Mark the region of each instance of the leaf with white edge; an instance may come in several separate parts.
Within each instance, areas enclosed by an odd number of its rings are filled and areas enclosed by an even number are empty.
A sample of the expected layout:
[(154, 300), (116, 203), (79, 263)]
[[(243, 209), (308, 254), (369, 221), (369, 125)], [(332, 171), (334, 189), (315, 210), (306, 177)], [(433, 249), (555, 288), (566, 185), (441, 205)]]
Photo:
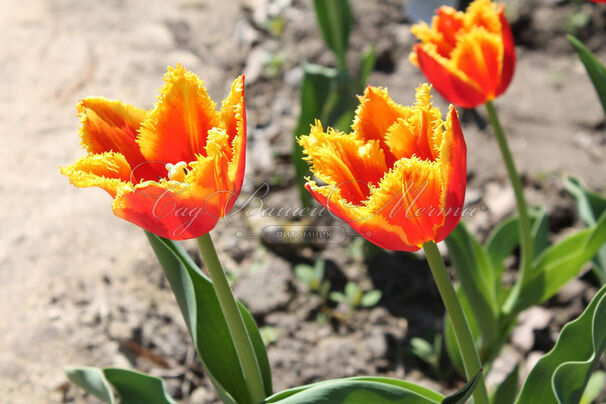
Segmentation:
[(92, 367), (66, 367), (64, 370), (69, 380), (87, 392), (105, 403), (111, 404), (115, 404), (115, 400), (113, 392), (110, 386), (105, 378), (101, 369)]
[(516, 403), (521, 404), (535, 403), (548, 404), (578, 404), (580, 401), (591, 374), (595, 368), (606, 345), (606, 285), (599, 290), (585, 310), (577, 319), (565, 325), (553, 349), (539, 360), (529, 374)]
[(482, 372), (481, 368), (474, 376), (474, 377), (465, 384), (460, 390), (445, 398), (442, 402), (442, 404), (465, 404), (471, 396), (475, 390), (480, 379)]
[(442, 395), (427, 388), (408, 382), (395, 379), (375, 377), (357, 377), (344, 379), (330, 380), (286, 390), (266, 399), (265, 404), (273, 403), (286, 404), (367, 404), (438, 404), (444, 399)]

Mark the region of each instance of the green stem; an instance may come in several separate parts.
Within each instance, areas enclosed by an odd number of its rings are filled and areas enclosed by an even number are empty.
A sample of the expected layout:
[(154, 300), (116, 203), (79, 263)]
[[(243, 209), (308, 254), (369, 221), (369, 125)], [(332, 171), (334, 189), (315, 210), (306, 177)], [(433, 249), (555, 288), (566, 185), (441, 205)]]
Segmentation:
[(246, 328), (238, 306), (230, 288), (209, 233), (197, 238), (203, 260), (207, 268), (220, 304), (223, 313), (238, 357), (242, 368), (244, 377), (252, 402), (256, 403), (261, 402), (266, 398), (263, 381), (260, 369), (253, 347), (251, 340)]
[[(458, 345), (462, 356), (466, 376), (469, 381), (481, 368), (481, 364), (479, 355), (468, 323), (436, 244), (432, 241), (427, 241), (423, 246), (431, 270), (435, 281), (453, 327)], [(477, 387), (473, 394), (474, 400), (476, 404), (488, 404), (489, 400), (483, 374), (482, 373)]]
[(531, 228), (527, 205), (524, 196), (522, 183), (519, 175), (515, 167), (514, 161), (503, 130), (500, 124), (497, 113), (491, 101), (489, 101), (485, 104), (487, 109), (489, 119), (491, 124), (510, 178), (514, 192), (519, 216), (519, 229), (521, 245), (521, 263), (520, 270), (517, 281), (507, 299), (504, 306), (505, 313), (510, 313), (513, 309), (518, 298), (522, 287), (526, 281), (531, 267), (534, 251), (533, 240), (531, 236)]

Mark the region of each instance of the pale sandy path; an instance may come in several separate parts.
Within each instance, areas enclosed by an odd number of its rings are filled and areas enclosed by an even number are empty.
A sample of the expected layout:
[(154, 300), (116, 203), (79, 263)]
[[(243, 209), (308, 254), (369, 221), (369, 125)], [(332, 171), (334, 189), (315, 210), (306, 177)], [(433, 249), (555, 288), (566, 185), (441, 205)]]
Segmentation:
[[(150, 253), (140, 230), (114, 217), (110, 210), (110, 198), (101, 190), (74, 190), (58, 172), (58, 165), (70, 162), (82, 154), (77, 135), (78, 122), (74, 106), (78, 99), (93, 94), (115, 98), (148, 108), (154, 101), (167, 65), (182, 62), (206, 80), (212, 96), (220, 100), (230, 82), (223, 67), (236, 52), (232, 35), (240, 6), (236, 0), (167, 2), (163, 1), (129, 1), (83, 2), (74, 0), (25, 2), (2, 0), (0, 4), (0, 196), (1, 200), (0, 269), (0, 393), (3, 403), (45, 403), (54, 401), (50, 392), (64, 381), (61, 368), (69, 363), (93, 364), (94, 358), (82, 357), (83, 335), (73, 329), (76, 321), (63, 312), (48, 313), (50, 300), (64, 297), (80, 287), (90, 291), (93, 301), (107, 293), (107, 285), (100, 281), (103, 275), (128, 275), (138, 259)], [(198, 55), (178, 47), (166, 21), (186, 22), (194, 29), (199, 42)]]

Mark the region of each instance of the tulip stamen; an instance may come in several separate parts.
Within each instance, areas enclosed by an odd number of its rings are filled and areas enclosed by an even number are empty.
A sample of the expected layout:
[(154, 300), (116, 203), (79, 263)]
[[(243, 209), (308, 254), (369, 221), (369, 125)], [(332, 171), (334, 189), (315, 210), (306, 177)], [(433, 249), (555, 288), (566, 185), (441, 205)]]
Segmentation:
[(164, 166), (168, 172), (167, 176), (169, 180), (172, 180), (180, 182), (184, 181), (185, 177), (188, 173), (187, 167), (187, 163), (183, 161), (180, 161), (175, 164), (168, 163)]

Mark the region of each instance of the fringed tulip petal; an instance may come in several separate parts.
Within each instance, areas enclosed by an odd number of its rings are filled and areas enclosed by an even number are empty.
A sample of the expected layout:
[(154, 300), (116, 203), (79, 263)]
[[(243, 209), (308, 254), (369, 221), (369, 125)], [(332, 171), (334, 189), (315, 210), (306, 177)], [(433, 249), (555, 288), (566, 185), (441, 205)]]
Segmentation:
[(74, 164), (59, 168), (61, 173), (67, 176), (72, 184), (77, 187), (99, 187), (103, 189), (114, 198), (118, 192), (130, 189), (131, 173), (131, 168), (123, 155), (115, 152), (105, 152), (100, 154), (93, 154), (80, 158)]
[(451, 107), (449, 113), (447, 121), (445, 123), (445, 130), (446, 134), (443, 138), (440, 154), (443, 179), (446, 185), (444, 199), (444, 214), (445, 218), (444, 225), (438, 229), (436, 236), (436, 241), (444, 240), (449, 233), (456, 227), (460, 220), (464, 204), (467, 175), (466, 166), (466, 145), (456, 110)]
[(388, 166), (393, 165), (395, 158), (391, 153), (385, 143), (384, 135), (388, 128), (399, 118), (406, 118), (409, 112), (403, 107), (393, 102), (385, 89), (368, 86), (360, 100), (360, 104), (356, 111), (354, 122), (352, 126), (353, 131), (356, 137), (365, 142), (372, 140), (378, 141), (381, 148), (384, 152)]
[(246, 138), (245, 134), (246, 128), (246, 114), (244, 88), (244, 76), (240, 76), (233, 83), (230, 94), (223, 102), (221, 110), (221, 116), (224, 127), (229, 137), (229, 141), (233, 154), (230, 154), (229, 173), (229, 177), (239, 192), (244, 178), (245, 160)]
[(404, 232), (408, 245), (416, 245), (419, 249), (424, 242), (435, 239), (435, 230), (444, 223), (441, 211), (442, 203), (443, 184), (439, 165), (433, 162), (416, 158), (399, 160), (391, 171), (385, 175), (378, 187), (374, 188), (365, 208), (368, 217), (381, 216), (385, 223)]
[(449, 102), (463, 107), (472, 108), (491, 100), (504, 92), (512, 79), (515, 63), (515, 49), (510, 27), (505, 17), (503, 7), (488, 0), (473, 0), (464, 14), (444, 5), (438, 9), (430, 27), (423, 23), (413, 26), (411, 31), (422, 43), (415, 45), (410, 58), (411, 62), (419, 66), (423, 73), (435, 87)]
[[(393, 250), (416, 251), (427, 241), (441, 241), (460, 219), (466, 181), (465, 169), (466, 151), (456, 112), (452, 109), (446, 122), (442, 121), (439, 110), (431, 105), (430, 86), (422, 85), (417, 89), (415, 105), (407, 108), (397, 105), (390, 98), (381, 97), (385, 104), (394, 103), (392, 110), (401, 111), (400, 116), (386, 129), (384, 115), (377, 114), (378, 123), (363, 121), (366, 125), (354, 125), (354, 132), (350, 134), (337, 133), (329, 128), (325, 133), (319, 122), (312, 126), (310, 134), (298, 139), (312, 166), (311, 171), (327, 185), (319, 186), (313, 181), (307, 182), (306, 187), (313, 196), (334, 215), (349, 224), (356, 232), (381, 247)], [(385, 145), (396, 160), (392, 166), (386, 164), (381, 144)], [(355, 186), (360, 183), (370, 184), (369, 192)], [(357, 129), (373, 133), (372, 137), (358, 134)], [(370, 87), (366, 93), (377, 94), (378, 89)], [(374, 115), (368, 114), (364, 119), (372, 120)], [(369, 177), (381, 179), (369, 182)]]
[(439, 108), (431, 106), (430, 85), (424, 84), (419, 87), (416, 96), (416, 103), (414, 111), (411, 110), (407, 119), (400, 118), (388, 130), (385, 136), (385, 142), (394, 156), (398, 159), (416, 157), (423, 159), (435, 160), (439, 154), (439, 148), (441, 140), (441, 133), (439, 130), (442, 124), (441, 115)]
[(386, 170), (385, 156), (379, 145), (379, 140), (370, 140), (366, 143), (351, 135), (347, 135), (336, 131), (331, 128), (325, 133), (320, 123), (316, 122), (311, 129), (310, 135), (302, 137), (300, 142), (313, 166), (312, 170), (319, 179), (340, 189), (342, 196), (348, 202), (355, 205), (359, 204), (370, 195), (370, 187), (378, 183)]
[(159, 101), (144, 121), (137, 141), (140, 145), (141, 151), (147, 160), (155, 160), (171, 163), (190, 160), (196, 154), (204, 153), (207, 133), (212, 128), (221, 126), (220, 114), (215, 110), (215, 104), (208, 95), (201, 80), (194, 74), (185, 70), (181, 65), (176, 68), (169, 68), (164, 79), (166, 83), (161, 90)]
[(145, 160), (136, 141), (138, 132), (146, 114), (145, 110), (113, 100), (109, 100), (102, 97), (90, 97), (80, 101), (77, 106), (78, 115), (81, 122), (80, 132), (82, 144), (88, 153), (97, 154), (108, 152), (121, 153), (135, 171), (135, 180), (137, 181), (157, 178), (160, 173), (155, 166), (142, 164)]
[[(221, 217), (225, 216), (233, 205), (240, 192), (244, 171), (246, 139), (246, 121), (243, 76), (235, 80), (230, 94), (223, 104), (221, 112), (215, 111), (215, 105), (197, 77), (180, 66), (169, 68), (165, 78), (166, 84), (153, 111), (149, 113), (115, 102), (94, 98), (84, 100), (80, 105), (83, 138), (89, 154), (72, 165), (60, 170), (77, 186), (98, 186), (106, 190), (114, 199), (113, 210), (116, 215), (162, 237), (179, 240), (199, 237), (212, 229)], [(125, 153), (108, 152), (108, 148)]]

